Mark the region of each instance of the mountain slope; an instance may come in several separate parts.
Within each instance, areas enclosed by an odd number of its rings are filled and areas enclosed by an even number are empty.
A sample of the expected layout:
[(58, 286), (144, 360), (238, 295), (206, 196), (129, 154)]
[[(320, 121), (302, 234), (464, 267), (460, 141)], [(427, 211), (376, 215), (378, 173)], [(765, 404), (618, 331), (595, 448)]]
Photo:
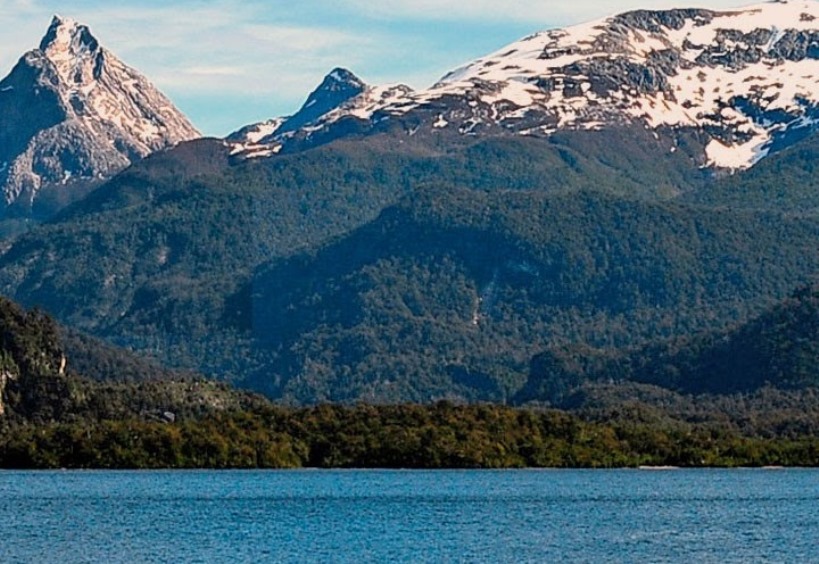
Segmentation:
[(274, 130), (267, 137), (267, 153), (300, 149), (347, 135), (391, 131), (411, 135), (457, 136), (502, 135), (548, 136), (557, 131), (648, 128), (671, 141), (670, 152), (679, 133), (695, 131), (703, 137), (696, 165), (732, 169), (749, 167), (770, 152), (781, 149), (813, 130), (819, 110), (816, 88), (819, 78), (819, 6), (812, 0), (774, 1), (727, 12), (697, 9), (630, 12), (566, 29), (539, 32), (449, 73), (433, 87), (422, 91), (370, 87), (295, 131), (291, 128), (277, 136)]
[(55, 16), (38, 49), (26, 53), (0, 85), (0, 181), (5, 206), (29, 213), (36, 198), (47, 188), (63, 193), (63, 199), (72, 199), (68, 193), (72, 188), (82, 192), (82, 187), (110, 176), (150, 153), (199, 136), (197, 130), (145, 77), (123, 63), (97, 41), (87, 27), (67, 18)]
[(805, 139), (762, 161), (748, 170), (701, 185), (681, 196), (684, 201), (711, 207), (723, 207), (736, 209), (775, 210), (801, 214), (815, 214), (819, 212), (819, 179), (815, 173), (819, 160), (819, 135), (813, 134)]
[(253, 376), (252, 386), (294, 401), (428, 401), (441, 397), (497, 401), (512, 396), (525, 382), (533, 355), (555, 344), (587, 343), (600, 347), (632, 346), (663, 336), (684, 335), (707, 328), (723, 327), (735, 319), (748, 317), (819, 269), (816, 222), (771, 214), (736, 214), (626, 200), (592, 191), (550, 195), (530, 192), (478, 192), (448, 187), (418, 191), (358, 231), (311, 253), (275, 261), (260, 272), (246, 293), (248, 318), (258, 344), (271, 352), (274, 360)]
[(197, 409), (195, 405), (184, 406), (184, 401), (170, 401), (168, 397), (183, 380), (192, 381), (191, 375), (172, 372), (147, 359), (61, 327), (52, 318), (37, 310), (26, 311), (11, 301), (0, 297), (0, 432), (10, 422), (68, 420), (82, 416), (87, 411), (124, 414), (123, 404), (133, 409), (128, 416), (140, 409), (157, 411), (161, 407), (150, 403), (166, 401), (164, 409), (169, 409), (172, 404), (187, 411)]
[[(205, 139), (183, 144), (140, 161), (44, 225), (18, 238), (0, 257), (0, 287), (26, 306), (40, 305), (65, 323), (130, 346), (170, 354), (168, 343), (191, 342), (232, 329), (225, 317), (226, 297), (248, 281), (257, 265), (318, 246), (372, 221), (384, 209), (423, 185), (466, 186), (480, 191), (513, 190), (560, 193), (595, 185), (613, 193), (655, 195), (672, 192), (675, 186), (699, 181), (688, 176), (687, 160), (682, 150), (665, 163), (652, 162), (656, 140), (648, 134), (616, 142), (585, 132), (548, 139), (487, 139), (464, 146), (445, 146), (434, 152), (427, 144), (388, 143), (378, 140), (343, 141), (278, 159), (235, 163), (223, 142)], [(600, 145), (617, 146), (617, 153), (594, 154)]]
[[(687, 182), (688, 158), (682, 150), (653, 161), (657, 139), (649, 132), (620, 139), (607, 131), (558, 133), (548, 138), (488, 138), (468, 144), (442, 145), (437, 152), (425, 142), (411, 143), (393, 138), (346, 140), (273, 159), (235, 161), (225, 143), (217, 140), (198, 140), (145, 158), (46, 224), (18, 238), (0, 257), (0, 289), (27, 306), (39, 305), (69, 325), (157, 357), (164, 362), (239, 381), (278, 397), (310, 402), (312, 398), (405, 400), (449, 396), (488, 399), (510, 397), (526, 381), (532, 357), (554, 344), (587, 343), (596, 346), (633, 346), (660, 336), (682, 336), (697, 330), (719, 328), (758, 312), (819, 270), (816, 219), (777, 211), (735, 210), (657, 201), (657, 196)], [(484, 325), (479, 324), (486, 301), (494, 302)]]
[[(267, 157), (280, 152), (282, 148), (282, 140), (292, 141), (292, 145), (307, 147), (318, 145), (355, 133), (358, 128), (354, 125), (348, 130), (340, 128), (326, 136), (318, 124), (328, 115), (354, 104), (360, 103), (361, 98), (377, 100), (385, 100), (411, 93), (411, 88), (402, 85), (380, 88), (368, 86), (358, 77), (347, 69), (334, 68), (308, 97), (298, 112), (291, 116), (275, 118), (259, 123), (246, 126), (228, 136), (226, 140), (234, 144), (233, 152), (241, 158)], [(305, 132), (314, 132), (321, 140), (302, 141)]]
[(819, 386), (819, 287), (805, 287), (753, 320), (725, 333), (689, 339), (687, 343), (674, 345), (658, 355), (656, 350), (647, 352), (648, 360), (634, 357), (631, 379), (644, 382), (657, 383), (671, 388), (697, 392), (704, 391), (723, 393), (754, 390), (767, 384), (786, 389), (799, 389)]
[[(636, 382), (686, 394), (722, 394), (753, 393), (764, 387), (795, 391), (819, 387), (819, 289), (816, 285), (802, 288), (753, 319), (724, 330), (655, 343), (635, 350), (603, 351), (585, 347), (557, 347), (536, 356), (528, 382), (516, 396), (516, 402), (543, 401), (560, 405), (585, 403), (577, 397), (586, 384), (603, 382), (629, 389), (626, 382)], [(618, 395), (618, 390), (609, 390), (610, 395)]]

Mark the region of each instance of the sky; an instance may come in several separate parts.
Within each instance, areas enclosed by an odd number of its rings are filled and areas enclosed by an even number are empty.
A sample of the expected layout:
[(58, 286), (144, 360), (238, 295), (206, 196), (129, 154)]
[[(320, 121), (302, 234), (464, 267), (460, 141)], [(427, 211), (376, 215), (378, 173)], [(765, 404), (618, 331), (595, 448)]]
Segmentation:
[(107, 0), (0, 0), (0, 76), (5, 76), (24, 52), (37, 47), (55, 13), (86, 23), (102, 45), (153, 81), (205, 135), (223, 136), (247, 124), (296, 112), (307, 96), (335, 66), (348, 68), (369, 84), (403, 83), (415, 88), (427, 88), (447, 72), (536, 31), (575, 24), (633, 9), (660, 9), (678, 7), (730, 8), (754, 2), (731, 0), (490, 0), (177, 0)]

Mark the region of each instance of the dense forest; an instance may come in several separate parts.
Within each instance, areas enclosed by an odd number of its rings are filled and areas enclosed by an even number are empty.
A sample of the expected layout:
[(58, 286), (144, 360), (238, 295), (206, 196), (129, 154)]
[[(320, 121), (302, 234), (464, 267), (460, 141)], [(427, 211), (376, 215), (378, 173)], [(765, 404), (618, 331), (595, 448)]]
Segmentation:
[[(819, 389), (783, 391), (764, 387), (752, 395), (713, 395), (689, 396), (644, 384), (594, 385), (577, 388), (570, 400), (576, 403), (571, 412), (540, 407), (514, 408), (497, 405), (468, 405), (442, 401), (426, 405), (321, 405), (305, 408), (277, 406), (267, 399), (187, 374), (171, 373), (113, 347), (95, 348), (93, 339), (66, 334), (50, 317), (3, 300), (0, 305), (2, 371), (0, 378), (0, 468), (236, 468), (361, 467), (418, 468), (627, 467), (643, 465), (712, 466), (819, 465)], [(78, 351), (82, 365), (95, 379), (77, 374), (69, 351)]]
[(715, 394), (750, 393), (764, 387), (793, 390), (819, 387), (819, 285), (801, 287), (789, 297), (756, 318), (721, 331), (705, 332), (692, 336), (658, 341), (636, 349), (607, 350), (573, 345), (552, 348), (538, 355), (533, 359), (530, 377), (526, 385), (516, 396), (516, 402), (539, 400), (559, 404), (571, 389), (587, 382), (625, 380), (655, 385), (668, 390), (696, 394), (708, 393)]
[(563, 195), (437, 188), (424, 189), (383, 212), (377, 220), (319, 249), (272, 262), (261, 269), (245, 292), (245, 312), (258, 350), (269, 350), (273, 360), (249, 375), (254, 388), (294, 401), (428, 401), (444, 397), (506, 402), (523, 387), (538, 353), (558, 346), (619, 349), (726, 327), (753, 316), (776, 299), (783, 298), (819, 268), (818, 224), (813, 220), (752, 212), (730, 214), (702, 209), (696, 214), (674, 203), (648, 203), (586, 190)]
[(719, 466), (819, 466), (819, 438), (805, 435), (793, 438), (750, 437), (707, 427), (680, 429), (656, 427), (643, 423), (591, 423), (561, 412), (514, 409), (497, 406), (456, 406), (445, 402), (427, 406), (322, 406), (298, 410), (268, 407), (257, 411), (228, 411), (177, 422), (159, 422), (134, 419), (73, 422), (20, 427), (0, 439), (0, 467), (19, 468), (403, 468), (633, 467), (638, 465)]

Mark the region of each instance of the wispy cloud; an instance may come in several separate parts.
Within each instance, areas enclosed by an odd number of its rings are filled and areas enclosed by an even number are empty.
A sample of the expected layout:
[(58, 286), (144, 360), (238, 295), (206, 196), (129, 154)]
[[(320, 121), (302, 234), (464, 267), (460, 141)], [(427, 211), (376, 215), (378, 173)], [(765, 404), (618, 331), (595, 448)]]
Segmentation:
[(30, 11), (36, 9), (36, 4), (34, 0), (0, 0), (0, 11), (5, 12), (9, 11), (13, 12), (26, 11)]
[(235, 67), (229, 66), (195, 66), (187, 69), (187, 73), (194, 76), (203, 76), (207, 77), (211, 76), (228, 77), (242, 76), (242, 70)]
[(730, 0), (576, 0), (570, 2), (555, 2), (551, 0), (508, 0), (501, 2), (494, 0), (473, 0), (466, 2), (455, 0), (381, 0), (376, 3), (365, 0), (340, 0), (340, 3), (358, 12), (368, 13), (374, 17), (387, 19), (402, 18), (412, 18), (430, 21), (444, 21), (465, 20), (505, 22), (527, 22), (535, 26), (576, 23), (637, 8), (658, 9), (681, 7), (703, 7), (716, 8), (741, 5), (742, 1)]

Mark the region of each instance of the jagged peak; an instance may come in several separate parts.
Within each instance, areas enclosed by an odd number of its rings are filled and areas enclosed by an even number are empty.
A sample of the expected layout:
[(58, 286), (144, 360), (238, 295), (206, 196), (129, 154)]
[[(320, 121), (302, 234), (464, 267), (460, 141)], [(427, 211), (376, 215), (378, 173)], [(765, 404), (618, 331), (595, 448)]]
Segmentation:
[[(43, 187), (96, 181), (110, 176), (141, 157), (200, 135), (183, 114), (140, 72), (124, 63), (99, 43), (87, 26), (71, 18), (54, 15), (38, 49), (28, 51), (3, 83), (3, 115), (14, 117), (0, 128), (0, 164), (4, 169), (0, 178), (0, 197), (4, 197), (6, 204), (30, 205)], [(0, 217), (5, 208), (0, 200)]]
[(82, 24), (71, 18), (55, 14), (46, 33), (42, 39), (39, 48), (43, 52), (48, 56), (61, 55), (77, 56), (82, 53), (95, 51), (99, 48), (99, 44), (86, 25)]
[(50, 27), (56, 27), (65, 26), (73, 29), (81, 25), (76, 20), (70, 17), (66, 17), (59, 14), (54, 14), (50, 23)]
[(329, 86), (335, 84), (339, 84), (348, 85), (362, 89), (366, 87), (366, 85), (359, 77), (349, 70), (341, 67), (336, 67), (325, 77), (322, 86)]

